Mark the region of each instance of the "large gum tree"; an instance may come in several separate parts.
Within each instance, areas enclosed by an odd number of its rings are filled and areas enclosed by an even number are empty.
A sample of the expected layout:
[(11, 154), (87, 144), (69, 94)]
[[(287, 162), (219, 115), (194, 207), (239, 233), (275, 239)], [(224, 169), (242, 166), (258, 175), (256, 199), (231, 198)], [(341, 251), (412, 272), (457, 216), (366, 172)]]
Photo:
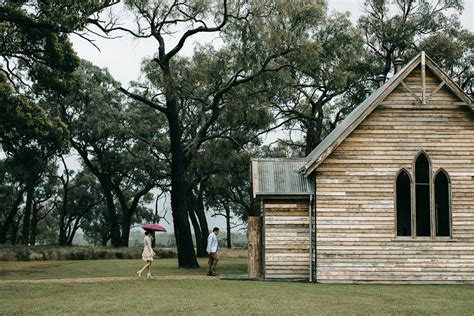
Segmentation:
[[(137, 38), (154, 39), (158, 49), (151, 62), (155, 68), (154, 90), (147, 86), (131, 90), (121, 89), (127, 96), (148, 105), (167, 118), (171, 160), (171, 205), (178, 251), (178, 263), (180, 267), (198, 267), (190, 227), (186, 195), (188, 191), (188, 182), (187, 173), (190, 162), (205, 142), (216, 137), (214, 128), (236, 88), (245, 85), (257, 85), (268, 74), (277, 72), (286, 66), (279, 63), (281, 57), (296, 51), (299, 44), (298, 36), (310, 22), (319, 19), (324, 5), (323, 1), (306, 1), (299, 3), (279, 0), (247, 1), (208, 0), (176, 1), (159, 1), (127, 0), (124, 5), (135, 15), (137, 27), (133, 29), (115, 25), (106, 25), (97, 20), (95, 24), (107, 33), (126, 32)], [(200, 34), (212, 34), (221, 41), (215, 51), (216, 58), (221, 59), (219, 63), (213, 63), (215, 74), (198, 86), (186, 88), (196, 93), (187, 95), (182, 93), (177, 66), (180, 55), (185, 45)], [(193, 116), (198, 124), (191, 134), (185, 133), (180, 113), (190, 103), (195, 104)], [(194, 52), (211, 47), (211, 43), (197, 48)], [(273, 32), (259, 32), (264, 26)], [(288, 12), (293, 13), (288, 19)]]

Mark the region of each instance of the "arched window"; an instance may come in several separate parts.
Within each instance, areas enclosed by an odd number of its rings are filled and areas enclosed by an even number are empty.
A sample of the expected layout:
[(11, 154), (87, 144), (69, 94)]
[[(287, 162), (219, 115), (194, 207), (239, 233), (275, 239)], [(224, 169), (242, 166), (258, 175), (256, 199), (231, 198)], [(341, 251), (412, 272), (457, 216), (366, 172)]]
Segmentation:
[(410, 177), (406, 171), (402, 170), (397, 176), (396, 185), (396, 196), (397, 218), (397, 236), (411, 236), (411, 181)]
[(450, 236), (450, 183), (449, 178), (447, 174), (444, 170), (439, 170), (435, 178), (434, 184), (435, 194), (435, 208), (436, 230), (436, 236)]
[(428, 159), (426, 155), (422, 152), (417, 156), (415, 164), (415, 186), (416, 212), (415, 216), (416, 228), (416, 236), (431, 236), (431, 232), (430, 203), (430, 164)]

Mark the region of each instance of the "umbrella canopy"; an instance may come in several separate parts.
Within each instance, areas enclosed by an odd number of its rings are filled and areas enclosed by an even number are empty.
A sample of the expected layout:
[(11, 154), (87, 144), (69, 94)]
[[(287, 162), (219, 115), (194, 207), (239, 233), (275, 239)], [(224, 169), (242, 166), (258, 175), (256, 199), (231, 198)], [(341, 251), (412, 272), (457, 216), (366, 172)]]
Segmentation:
[(162, 226), (158, 224), (145, 224), (141, 227), (145, 230), (148, 230), (162, 232), (166, 232), (166, 229)]

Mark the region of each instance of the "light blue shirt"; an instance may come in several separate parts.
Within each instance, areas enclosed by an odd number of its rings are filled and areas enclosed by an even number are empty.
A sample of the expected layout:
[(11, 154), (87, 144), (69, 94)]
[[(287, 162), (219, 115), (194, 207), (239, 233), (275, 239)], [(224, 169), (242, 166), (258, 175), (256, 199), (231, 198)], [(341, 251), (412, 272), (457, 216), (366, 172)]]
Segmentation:
[(207, 240), (207, 247), (206, 251), (209, 253), (213, 253), (217, 252), (218, 244), (217, 236), (213, 233), (215, 232), (211, 232)]

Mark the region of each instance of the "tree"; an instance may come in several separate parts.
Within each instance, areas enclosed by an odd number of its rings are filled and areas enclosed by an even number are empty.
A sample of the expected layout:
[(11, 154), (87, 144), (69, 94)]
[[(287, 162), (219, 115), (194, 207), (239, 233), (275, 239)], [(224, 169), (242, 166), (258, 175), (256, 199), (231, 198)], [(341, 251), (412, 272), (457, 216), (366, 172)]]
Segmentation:
[[(31, 221), (30, 230), (28, 238), (28, 244), (33, 245), (37, 244), (38, 228), (46, 218), (48, 221), (53, 213), (57, 208), (58, 200), (58, 182), (56, 177), (57, 167), (56, 162), (50, 162), (46, 167), (42, 176), (35, 187), (31, 210)], [(41, 236), (47, 236), (50, 230), (54, 231), (51, 235), (56, 235), (57, 229), (56, 225), (49, 227), (51, 225), (42, 225), (43, 230)]]
[(474, 33), (461, 28), (458, 22), (446, 30), (435, 33), (424, 39), (420, 42), (413, 54), (418, 51), (425, 51), (442, 69), (446, 71), (451, 78), (467, 93), (474, 97), (474, 69), (472, 65), (474, 64)]
[(59, 238), (58, 243), (62, 246), (70, 246), (83, 218), (104, 202), (104, 198), (100, 191), (100, 186), (95, 176), (86, 169), (80, 171), (71, 178), (73, 172), (67, 168), (67, 165), (63, 157), (61, 157), (64, 169), (63, 174), (58, 177), (61, 184), (60, 193), (61, 193), (60, 202), (61, 206), (56, 207), (59, 215)]
[(330, 16), (325, 16), (317, 24), (313, 26), (310, 33), (301, 35), (303, 43), (299, 54), (293, 54), (286, 57), (292, 67), (285, 70), (274, 82), (276, 92), (273, 102), (277, 115), (283, 120), (287, 122), (286, 127), (296, 131), (298, 135), (303, 134), (305, 138), (305, 143), (289, 140), (290, 145), (304, 148), (305, 157), (314, 149), (345, 115), (353, 109), (355, 97), (358, 102), (362, 84), (366, 74), (362, 66), (363, 56), (363, 42), (359, 32), (352, 25), (347, 15), (337, 13)]
[(45, 111), (32, 100), (14, 92), (9, 83), (1, 80), (5, 76), (1, 75), (0, 80), (0, 142), (9, 162), (15, 164), (16, 174), (22, 178), (21, 182), (25, 183), (26, 203), (23, 219), (22, 236), (23, 243), (27, 244), (29, 240), (31, 215), (35, 188), (42, 176), (51, 157), (65, 149), (67, 145), (68, 132), (66, 126), (57, 118), (50, 118)]
[[(250, 155), (248, 151), (238, 147), (233, 143), (227, 140), (218, 140), (206, 145), (206, 155), (214, 158), (205, 160), (210, 162), (214, 165), (207, 168), (212, 168), (213, 172), (207, 180), (204, 189), (206, 207), (213, 211), (213, 217), (220, 216), (224, 217), (226, 222), (227, 244), (228, 249), (232, 247), (231, 232), (233, 228), (241, 226), (232, 222), (233, 216), (245, 222), (248, 215), (252, 215), (253, 211), (251, 202), (249, 177)], [(251, 147), (248, 144), (246, 148)]]
[(432, 34), (448, 29), (450, 24), (456, 24), (456, 15), (449, 17), (447, 14), (451, 12), (459, 13), (463, 10), (462, 0), (437, 0), (433, 1), (425, 0), (398, 0), (394, 2), (385, 0), (366, 0), (364, 5), (365, 9), (365, 13), (359, 20), (358, 25), (365, 37), (365, 43), (370, 54), (367, 64), (372, 66), (372, 72), (373, 76), (381, 75), (386, 78), (393, 67), (394, 60), (399, 57), (404, 58), (411, 49), (415, 48), (420, 41)]
[[(35, 187), (38, 184), (49, 159), (66, 146), (67, 130), (60, 120), (48, 116), (41, 108), (36, 97), (31, 90), (31, 82), (38, 81), (58, 91), (65, 87), (58, 85), (78, 66), (78, 60), (67, 37), (68, 34), (84, 28), (88, 22), (89, 16), (117, 2), (109, 1), (78, 2), (74, 1), (21, 1), (5, 0), (0, 3), (0, 37), (2, 44), (0, 50), (1, 61), (0, 66), (0, 142), (8, 159), (14, 159), (16, 164), (23, 164), (23, 179), (27, 179), (25, 191), (19, 190), (21, 194), (26, 193), (26, 203), (23, 216), (22, 238), (24, 244), (28, 243)], [(18, 226), (13, 222), (16, 212), (12, 209), (5, 222), (6, 227), (12, 227), (12, 240), (15, 236), (14, 231)], [(23, 199), (19, 194), (17, 201)]]
[[(19, 211), (21, 205), (23, 201), (23, 197), (26, 190), (26, 185), (24, 179), (17, 174), (18, 170), (11, 165), (10, 160), (1, 160), (0, 163), (0, 244), (7, 243), (8, 233), (10, 229), (13, 231), (15, 219)], [(16, 234), (9, 239), (16, 241)]]
[[(49, 107), (52, 113), (58, 113), (71, 132), (70, 143), (81, 157), (85, 166), (98, 180), (107, 205), (108, 215), (106, 219), (110, 220), (111, 242), (114, 247), (127, 246), (129, 237), (130, 229), (141, 201), (149, 191), (160, 183), (168, 173), (163, 163), (162, 144), (167, 144), (163, 139), (162, 127), (159, 120), (153, 120), (154, 114), (148, 107), (129, 105), (117, 91), (118, 84), (106, 71), (94, 66), (84, 60), (74, 73), (72, 82), (68, 83), (72, 92), (68, 95), (58, 95), (54, 90), (45, 95), (45, 107)], [(46, 87), (40, 89), (45, 92)]]
[[(178, 263), (180, 267), (197, 267), (188, 217), (187, 200), (183, 198), (188, 193), (187, 167), (205, 141), (218, 137), (219, 133), (213, 129), (224, 108), (229, 104), (230, 95), (237, 87), (254, 84), (268, 73), (273, 73), (285, 67), (276, 63), (278, 59), (296, 49), (298, 44), (293, 35), (296, 31), (304, 31), (305, 24), (310, 20), (318, 17), (323, 1), (312, 1), (296, 5), (286, 1), (238, 1), (232, 2), (224, 1), (189, 1), (185, 2), (169, 1), (126, 1), (127, 6), (137, 15), (138, 29), (132, 30), (119, 27), (104, 27), (98, 22), (98, 26), (107, 33), (122, 30), (138, 38), (154, 38), (158, 46), (158, 52), (147, 65), (149, 69), (154, 68), (153, 75), (148, 74), (149, 81), (153, 82), (154, 92), (150, 91), (149, 86), (133, 91), (121, 89), (128, 96), (149, 106), (167, 118), (171, 153), (171, 200), (173, 219), (178, 251)], [(186, 87), (180, 84), (180, 73), (176, 70), (181, 61), (178, 55), (186, 44), (192, 37), (203, 33), (221, 35), (224, 41), (224, 47), (218, 50), (208, 49), (212, 54), (211, 72), (204, 72), (213, 76), (204, 78), (197, 87)], [(262, 26), (269, 23), (280, 32), (267, 36), (262, 36), (257, 48), (252, 45), (255, 41), (246, 41), (252, 34), (248, 30)], [(190, 107), (195, 108), (194, 112), (189, 113), (197, 123), (196, 129), (189, 135), (184, 133), (181, 113)], [(279, 18), (282, 13), (291, 10), (294, 14), (291, 21)], [(171, 44), (169, 35), (182, 30), (175, 45)], [(194, 61), (198, 58), (200, 54), (195, 54)], [(184, 91), (193, 92), (187, 96)]]

